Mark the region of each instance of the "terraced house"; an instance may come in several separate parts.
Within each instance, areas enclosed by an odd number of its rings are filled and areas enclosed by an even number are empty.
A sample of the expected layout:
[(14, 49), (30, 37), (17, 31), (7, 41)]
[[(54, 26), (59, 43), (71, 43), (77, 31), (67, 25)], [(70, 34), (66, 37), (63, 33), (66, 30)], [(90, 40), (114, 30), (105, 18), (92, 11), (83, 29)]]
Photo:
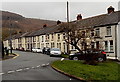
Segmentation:
[[(111, 5), (107, 10), (108, 10), (107, 14), (104, 14), (88, 18), (82, 19), (82, 16), (80, 15), (76, 18), (78, 19), (69, 23), (74, 23), (79, 28), (94, 28), (94, 38), (93, 45), (90, 46), (93, 48), (103, 49), (107, 52), (107, 56), (114, 57), (120, 60), (120, 27), (120, 11), (114, 11), (114, 9)], [(41, 29), (37, 31), (29, 33), (19, 34), (18, 33), (19, 37), (14, 37), (14, 36), (18, 36), (16, 35), (13, 36), (12, 40), (12, 46), (14, 49), (22, 47), (23, 48), (26, 50), (31, 50), (33, 48), (40, 48), (47, 47), (54, 48), (52, 47), (60, 48), (62, 52), (66, 52), (67, 50), (67, 43), (65, 41), (65, 35), (66, 33), (60, 29), (60, 24), (55, 25), (50, 27), (45, 26)], [(6, 39), (4, 42), (5, 47), (9, 47), (9, 39)], [(73, 49), (74, 47), (70, 45), (69, 47), (71, 47), (68, 49)], [(92, 34), (92, 31), (91, 32)]]

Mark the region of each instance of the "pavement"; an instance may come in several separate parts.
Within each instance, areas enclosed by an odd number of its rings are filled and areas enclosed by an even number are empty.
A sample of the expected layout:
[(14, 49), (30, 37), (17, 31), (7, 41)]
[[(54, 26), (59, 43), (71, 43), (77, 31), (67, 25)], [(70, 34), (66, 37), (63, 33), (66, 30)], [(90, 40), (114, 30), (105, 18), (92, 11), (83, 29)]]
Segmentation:
[(9, 59), (9, 60), (2, 61), (2, 72), (0, 72), (0, 76), (2, 76), (2, 80), (76, 80), (74, 79), (69, 77), (58, 72), (51, 68), (50, 63), (53, 61), (60, 59), (59, 57), (50, 57), (47, 55), (39, 53), (24, 52), (22, 51), (13, 51), (14, 53), (19, 54), (19, 56), (13, 59)]

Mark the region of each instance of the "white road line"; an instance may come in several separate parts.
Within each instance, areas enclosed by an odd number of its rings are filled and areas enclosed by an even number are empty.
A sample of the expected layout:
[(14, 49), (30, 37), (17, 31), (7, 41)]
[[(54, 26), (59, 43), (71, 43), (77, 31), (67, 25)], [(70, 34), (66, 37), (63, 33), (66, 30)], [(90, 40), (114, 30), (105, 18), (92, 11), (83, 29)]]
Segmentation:
[(45, 66), (45, 64), (42, 64), (42, 66)]
[(31, 68), (25, 68), (27, 70)]
[(12, 73), (16, 71), (14, 71), (9, 71), (6, 73)]
[(22, 69), (17, 69), (19, 70), (15, 70), (18, 72), (24, 70)]
[(49, 65), (49, 63), (45, 64), (48, 65)]
[(35, 67), (40, 67), (40, 65), (39, 65)]
[(0, 75), (3, 75), (5, 73), (0, 73)]
[(33, 70), (35, 67), (32, 67)]

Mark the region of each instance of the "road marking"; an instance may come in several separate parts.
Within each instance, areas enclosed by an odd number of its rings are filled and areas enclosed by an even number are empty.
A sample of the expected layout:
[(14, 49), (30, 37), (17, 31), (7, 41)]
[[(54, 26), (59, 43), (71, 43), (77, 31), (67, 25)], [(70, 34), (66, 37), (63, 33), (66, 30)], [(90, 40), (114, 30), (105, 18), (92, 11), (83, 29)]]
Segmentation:
[(32, 67), (33, 70), (35, 67)]
[(39, 65), (35, 67), (40, 67), (40, 65)]
[(8, 71), (7, 73), (9, 74), (10, 73), (16, 72), (14, 71)]
[(14, 53), (17, 55), (11, 59), (13, 59), (17, 58), (19, 55), (19, 54)]
[(22, 69), (17, 69), (19, 70), (15, 70), (18, 72), (24, 70)]
[(61, 62), (62, 61), (66, 58), (61, 58)]
[(3, 75), (5, 73), (0, 73), (0, 75)]
[(49, 64), (50, 63), (45, 64), (48, 66)]
[(42, 66), (45, 66), (45, 64), (42, 64)]
[(31, 68), (25, 68), (27, 70)]

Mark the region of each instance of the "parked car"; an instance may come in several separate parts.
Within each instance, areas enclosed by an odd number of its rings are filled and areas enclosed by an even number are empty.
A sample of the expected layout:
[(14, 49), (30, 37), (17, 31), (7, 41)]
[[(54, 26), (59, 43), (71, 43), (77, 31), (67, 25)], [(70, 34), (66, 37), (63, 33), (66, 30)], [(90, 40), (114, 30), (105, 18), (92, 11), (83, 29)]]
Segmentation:
[(19, 47), (18, 50), (23, 51), (24, 51), (24, 48), (23, 47)]
[(43, 52), (43, 48), (41, 48), (38, 50), (41, 54)]
[(61, 50), (58, 48), (51, 48), (50, 51), (50, 57), (53, 56), (61, 56)]
[(83, 60), (90, 59), (90, 58), (95, 60), (98, 61), (103, 62), (101, 61), (106, 61), (106, 52), (103, 51), (105, 50), (92, 49), (88, 49), (86, 50), (81, 52), (73, 53), (75, 54), (70, 54), (69, 59), (72, 60)]
[(37, 52), (37, 48), (33, 48), (32, 51), (33, 52)]
[(43, 54), (47, 54), (48, 53), (48, 49), (51, 49), (47, 47), (44, 47), (43, 50)]
[(71, 49), (70, 51), (69, 49), (70, 55), (72, 55), (78, 52), (79, 51), (75, 49)]
[(36, 52), (38, 52), (42, 53), (42, 48), (38, 48), (37, 47)]
[(49, 55), (50, 55), (50, 48), (47, 48), (46, 54)]
[(32, 52), (42, 52), (42, 49), (40, 48), (34, 48), (33, 47)]

